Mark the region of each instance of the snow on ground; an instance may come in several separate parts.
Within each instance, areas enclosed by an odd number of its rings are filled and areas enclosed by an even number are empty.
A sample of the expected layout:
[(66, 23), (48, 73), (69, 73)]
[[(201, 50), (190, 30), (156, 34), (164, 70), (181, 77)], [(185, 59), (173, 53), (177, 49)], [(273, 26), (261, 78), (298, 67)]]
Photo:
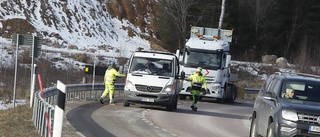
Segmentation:
[[(14, 106), (13, 102), (9, 103), (5, 103), (2, 101), (0, 101), (0, 110), (4, 110), (8, 109), (13, 108), (13, 104)], [(16, 101), (15, 106), (29, 104), (25, 101), (27, 100), (16, 100), (15, 103)]]

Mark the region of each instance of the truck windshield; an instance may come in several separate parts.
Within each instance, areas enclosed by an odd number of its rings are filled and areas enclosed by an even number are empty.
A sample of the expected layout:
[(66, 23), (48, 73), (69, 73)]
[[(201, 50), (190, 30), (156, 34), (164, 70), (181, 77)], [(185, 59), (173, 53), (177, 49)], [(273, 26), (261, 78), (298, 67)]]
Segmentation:
[(201, 67), (207, 69), (211, 69), (216, 70), (221, 68), (222, 57), (222, 53), (220, 52), (210, 52), (198, 51), (188, 50), (190, 51), (186, 51), (184, 55), (185, 56), (184, 59), (183, 64), (184, 62), (184, 66), (188, 67)]
[(132, 61), (129, 72), (133, 74), (153, 75), (162, 76), (173, 76), (173, 69), (172, 64), (173, 64), (172, 60), (157, 59), (153, 58), (138, 57), (134, 57), (132, 60)]

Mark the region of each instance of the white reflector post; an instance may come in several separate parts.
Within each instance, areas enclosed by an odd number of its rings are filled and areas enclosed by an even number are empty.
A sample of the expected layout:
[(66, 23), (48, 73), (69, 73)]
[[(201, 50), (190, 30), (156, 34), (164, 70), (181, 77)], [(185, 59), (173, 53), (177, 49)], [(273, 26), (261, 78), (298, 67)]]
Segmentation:
[(53, 133), (53, 137), (61, 137), (62, 135), (62, 131), (63, 121), (65, 106), (66, 89), (66, 85), (61, 82), (58, 79), (57, 84), (58, 93), (57, 98), (57, 105), (55, 107), (54, 118)]

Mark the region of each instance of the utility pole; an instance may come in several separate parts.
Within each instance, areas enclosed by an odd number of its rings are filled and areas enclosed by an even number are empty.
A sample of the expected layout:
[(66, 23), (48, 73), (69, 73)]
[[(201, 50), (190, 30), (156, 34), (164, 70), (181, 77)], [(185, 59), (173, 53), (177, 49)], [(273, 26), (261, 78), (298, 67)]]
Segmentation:
[(222, 26), (224, 16), (225, 8), (225, 4), (226, 0), (222, 0), (221, 8), (221, 12), (219, 20), (218, 31), (218, 36), (221, 37), (220, 34), (220, 30)]

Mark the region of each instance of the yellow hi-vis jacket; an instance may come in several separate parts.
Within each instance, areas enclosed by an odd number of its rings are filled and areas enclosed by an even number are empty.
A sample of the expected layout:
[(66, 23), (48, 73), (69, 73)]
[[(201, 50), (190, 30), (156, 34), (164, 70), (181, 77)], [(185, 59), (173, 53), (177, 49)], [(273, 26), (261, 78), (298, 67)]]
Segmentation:
[(194, 73), (184, 80), (191, 81), (191, 85), (195, 82), (202, 83), (204, 88), (207, 89), (207, 86), (205, 77), (201, 74), (200, 77), (196, 72)]
[(111, 69), (107, 69), (105, 73), (104, 80), (105, 84), (113, 84), (116, 79), (117, 75), (119, 77), (125, 77), (125, 75), (121, 74), (116, 70), (113, 68)]

